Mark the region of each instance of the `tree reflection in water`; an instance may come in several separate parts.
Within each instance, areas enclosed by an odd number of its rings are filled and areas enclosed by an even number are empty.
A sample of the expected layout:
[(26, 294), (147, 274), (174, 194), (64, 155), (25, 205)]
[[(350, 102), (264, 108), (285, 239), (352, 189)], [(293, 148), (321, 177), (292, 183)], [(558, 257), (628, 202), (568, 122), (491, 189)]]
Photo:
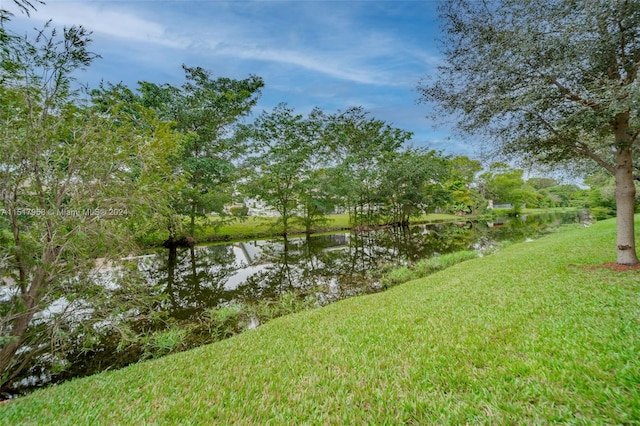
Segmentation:
[(437, 255), (481, 247), (496, 241), (521, 241), (538, 235), (561, 224), (579, 221), (579, 212), (524, 216), (513, 219), (496, 219), (490, 222), (465, 222), (414, 226), (410, 228), (391, 228), (361, 233), (346, 233), (298, 238), (284, 238), (177, 250), (158, 261), (156, 266), (152, 266), (150, 277), (168, 297), (165, 308), (174, 316), (182, 319), (208, 308), (234, 301), (255, 301), (273, 299), (284, 293), (294, 291), (304, 295), (312, 294), (319, 299), (320, 304), (352, 295), (380, 290), (378, 279), (381, 268), (407, 264)]
[(232, 246), (218, 246), (191, 247), (184, 249), (170, 248), (166, 257), (157, 255), (154, 262), (147, 270), (147, 279), (166, 296), (157, 304), (157, 309), (169, 312), (171, 316), (177, 319), (186, 319), (200, 312), (204, 309), (233, 299), (235, 293), (225, 289), (225, 285), (229, 278), (242, 266), (237, 264)]

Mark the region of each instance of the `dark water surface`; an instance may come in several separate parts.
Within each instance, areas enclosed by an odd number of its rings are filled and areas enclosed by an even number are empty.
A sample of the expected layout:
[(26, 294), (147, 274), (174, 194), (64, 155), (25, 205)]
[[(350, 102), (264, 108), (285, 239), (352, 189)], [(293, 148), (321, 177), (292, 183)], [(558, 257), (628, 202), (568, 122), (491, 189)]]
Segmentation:
[(564, 224), (580, 222), (585, 215), (579, 212), (524, 215), (518, 218), (495, 219), (490, 222), (464, 222), (413, 226), (409, 228), (393, 228), (363, 233), (345, 233), (297, 238), (264, 240), (168, 250), (155, 256), (140, 261), (150, 283), (161, 288), (168, 297), (166, 307), (174, 318), (184, 319), (205, 309), (236, 300), (251, 301), (273, 298), (284, 292), (297, 291), (313, 291), (323, 300), (340, 299), (347, 295), (379, 290), (375, 272), (382, 267), (407, 264), (422, 259), (462, 250), (486, 250), (503, 241), (516, 242), (538, 237)]

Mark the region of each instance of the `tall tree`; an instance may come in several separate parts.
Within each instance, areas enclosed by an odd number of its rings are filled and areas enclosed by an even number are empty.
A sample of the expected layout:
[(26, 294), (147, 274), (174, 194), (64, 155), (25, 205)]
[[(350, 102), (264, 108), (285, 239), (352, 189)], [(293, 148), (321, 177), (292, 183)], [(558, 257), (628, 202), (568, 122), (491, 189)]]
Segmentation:
[(513, 212), (519, 213), (523, 205), (536, 199), (536, 193), (534, 189), (525, 183), (523, 177), (524, 171), (520, 169), (515, 169), (503, 163), (493, 163), (486, 172), (482, 173), (479, 177), (485, 198), (490, 199), (500, 204), (511, 204)]
[(287, 235), (290, 225), (290, 221), (299, 211), (311, 206), (305, 204), (312, 202), (309, 192), (313, 191), (312, 184), (314, 165), (314, 154), (318, 151), (320, 134), (317, 122), (313, 117), (320, 113), (313, 111), (307, 119), (284, 104), (279, 104), (270, 112), (263, 112), (246, 131), (252, 141), (257, 156), (251, 158), (249, 162), (255, 170), (246, 186), (250, 195), (256, 196), (279, 213), (279, 221), (282, 225), (282, 232)]
[[(66, 28), (60, 34), (46, 26), (35, 39), (6, 32), (0, 53), (0, 202), (3, 243), (0, 247), (0, 289), (3, 295), (0, 301), (0, 389), (8, 386), (35, 357), (55, 348), (52, 338), (61, 330), (56, 328), (59, 317), (70, 317), (71, 306), (80, 307), (87, 315), (88, 303), (105, 287), (85, 285), (80, 275), (94, 267), (96, 257), (116, 256), (132, 247), (127, 243), (132, 225), (142, 223), (162, 205), (161, 190), (167, 157), (176, 152), (180, 139), (165, 123), (160, 122), (150, 110), (139, 110), (135, 115), (114, 99), (99, 109), (83, 103), (80, 94), (73, 90), (73, 75), (90, 64), (95, 57), (88, 49), (91, 37), (82, 27)], [(46, 311), (54, 302), (59, 302), (63, 308)]]
[(466, 156), (457, 156), (449, 160), (450, 171), (447, 186), (450, 193), (450, 202), (449, 209), (456, 214), (472, 213), (480, 208), (484, 202), (475, 184), (476, 180), (476, 176), (482, 169), (481, 161), (472, 159)]
[(307, 235), (311, 233), (314, 227), (320, 226), (328, 222), (327, 215), (334, 210), (336, 204), (337, 196), (333, 190), (334, 186), (330, 169), (321, 167), (323, 163), (315, 163), (318, 167), (311, 170), (306, 179), (301, 182), (300, 189), (300, 215), (297, 219), (304, 228)]
[(436, 207), (444, 205), (450, 196), (444, 185), (448, 177), (447, 159), (438, 152), (415, 149), (408, 149), (401, 152), (395, 152), (388, 154), (381, 165), (381, 185), (382, 197), (388, 217), (387, 222), (407, 227), (412, 217), (434, 211)]
[(592, 160), (616, 178), (617, 230), (617, 263), (630, 265), (638, 263), (634, 230), (634, 212), (633, 157), (639, 146), (640, 122), (638, 72), (640, 65), (640, 2), (628, 0), (551, 0), (542, 2), (535, 0), (443, 0), (439, 9), (443, 27), (445, 60), (435, 81), (424, 81), (419, 87), (423, 101), (434, 101), (447, 113), (458, 113), (460, 129), (470, 132), (484, 132), (503, 154), (524, 156), (528, 159), (548, 163), (567, 163), (582, 159)]
[(411, 137), (412, 133), (401, 129), (395, 128), (381, 120), (370, 118), (367, 112), (361, 107), (354, 107), (343, 112), (339, 112), (331, 116), (324, 135), (327, 146), (331, 147), (337, 165), (333, 173), (340, 186), (339, 191), (343, 196), (342, 204), (348, 208), (351, 223), (355, 225), (376, 223), (381, 212), (379, 207), (384, 201), (384, 196), (379, 192), (382, 176), (382, 162), (387, 155), (396, 151)]
[(209, 211), (221, 211), (225, 198), (220, 197), (234, 180), (234, 166), (233, 161), (242, 151), (244, 147), (239, 139), (233, 137), (233, 126), (240, 119), (248, 114), (257, 101), (264, 83), (261, 78), (254, 76), (239, 80), (222, 77), (214, 79), (209, 72), (200, 67), (183, 67), (187, 81), (179, 88), (167, 84), (162, 85), (146, 82), (139, 83), (143, 105), (153, 108), (164, 118), (175, 122), (177, 130), (187, 136), (187, 140), (183, 147), (182, 158), (179, 168), (186, 178), (186, 183), (176, 204), (176, 209), (190, 218), (190, 235), (195, 235), (195, 218), (204, 215)]

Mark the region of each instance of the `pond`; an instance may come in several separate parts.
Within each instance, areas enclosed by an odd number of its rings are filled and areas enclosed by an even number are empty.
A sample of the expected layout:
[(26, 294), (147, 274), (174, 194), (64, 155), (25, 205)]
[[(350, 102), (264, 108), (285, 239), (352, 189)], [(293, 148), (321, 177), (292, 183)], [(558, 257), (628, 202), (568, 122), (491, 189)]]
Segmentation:
[(471, 221), (413, 226), (409, 228), (392, 228), (356, 233), (346, 232), (297, 238), (262, 240), (159, 250), (153, 254), (128, 258), (101, 273), (102, 286), (118, 292), (118, 286), (112, 274), (123, 269), (134, 271), (153, 302), (134, 312), (115, 314), (114, 319), (94, 324), (91, 346), (87, 342), (86, 328), (70, 338), (62, 360), (63, 369), (53, 374), (56, 368), (47, 354), (25, 373), (15, 392), (21, 393), (35, 387), (126, 365), (136, 361), (208, 343), (257, 326), (268, 319), (307, 307), (316, 307), (356, 295), (382, 291), (387, 287), (382, 279), (384, 272), (396, 266), (410, 265), (419, 260), (465, 250), (473, 250), (483, 254), (491, 253), (502, 244), (535, 238), (553, 231), (561, 225), (589, 220), (588, 213), (574, 211), (566, 213), (553, 213), (494, 219), (490, 221)]
[(480, 222), (462, 222), (413, 226), (409, 228), (392, 228), (362, 233), (341, 233), (300, 238), (262, 240), (168, 250), (139, 260), (139, 266), (144, 272), (149, 282), (161, 287), (167, 298), (165, 308), (173, 318), (185, 319), (205, 309), (237, 301), (253, 301), (274, 298), (285, 292), (313, 292), (321, 304), (356, 294), (380, 290), (379, 276), (375, 272), (385, 267), (409, 264), (418, 260), (462, 250), (489, 250), (498, 243), (508, 241), (515, 242), (537, 237), (563, 224), (580, 222), (584, 215), (579, 212), (527, 215), (517, 218), (503, 218)]

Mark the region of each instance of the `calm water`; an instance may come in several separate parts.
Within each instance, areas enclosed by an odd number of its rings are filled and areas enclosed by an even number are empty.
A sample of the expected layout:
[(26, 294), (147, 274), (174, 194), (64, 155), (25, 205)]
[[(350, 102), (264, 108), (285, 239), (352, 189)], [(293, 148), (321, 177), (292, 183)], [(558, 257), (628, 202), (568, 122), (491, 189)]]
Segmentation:
[(396, 228), (358, 234), (346, 233), (298, 238), (263, 240), (222, 245), (203, 246), (162, 252), (155, 256), (141, 259), (139, 264), (150, 284), (158, 287), (167, 296), (165, 308), (176, 318), (185, 319), (207, 308), (233, 301), (251, 301), (273, 298), (284, 292), (294, 291), (314, 293), (322, 301), (328, 302), (350, 295), (379, 290), (380, 286), (375, 273), (381, 266), (400, 265), (442, 254), (468, 249), (483, 250), (505, 240), (515, 242), (537, 237), (550, 231), (562, 224), (580, 222), (582, 215), (578, 212), (526, 216), (510, 219), (497, 219), (492, 222), (467, 222), (414, 226), (410, 228)]

